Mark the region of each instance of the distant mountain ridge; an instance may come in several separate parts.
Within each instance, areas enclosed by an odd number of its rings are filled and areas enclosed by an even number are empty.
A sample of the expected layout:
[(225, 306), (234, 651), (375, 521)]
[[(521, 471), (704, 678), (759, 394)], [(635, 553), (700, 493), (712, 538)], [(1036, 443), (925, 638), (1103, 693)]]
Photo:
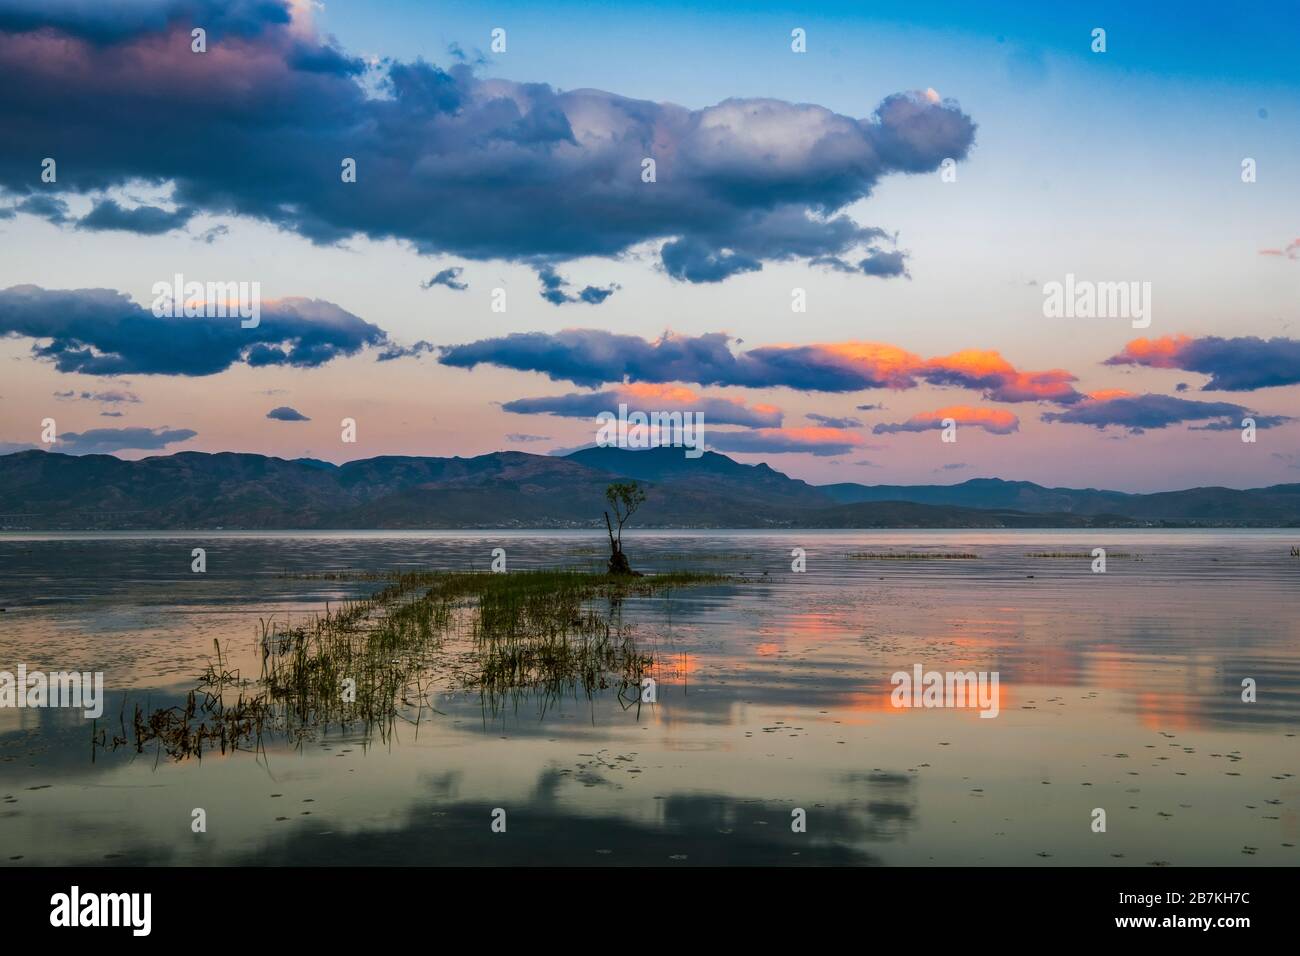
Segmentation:
[(612, 480), (634, 479), (647, 485), (648, 500), (633, 522), (637, 527), (769, 528), (1245, 526), (1300, 527), (1300, 483), (1247, 490), (1200, 488), (1151, 494), (1045, 487), (1028, 482), (976, 478), (956, 485), (904, 486), (843, 483), (818, 486), (785, 475), (765, 464), (746, 465), (713, 451), (689, 460), (677, 449), (627, 450), (590, 447), (559, 458), (507, 450), (468, 458), (384, 456), (337, 465), (314, 459), (289, 460), (254, 454), (185, 452), (128, 462), (109, 455), (72, 456), (35, 450), (0, 456), (0, 529), (332, 529), (601, 527), (604, 489)]

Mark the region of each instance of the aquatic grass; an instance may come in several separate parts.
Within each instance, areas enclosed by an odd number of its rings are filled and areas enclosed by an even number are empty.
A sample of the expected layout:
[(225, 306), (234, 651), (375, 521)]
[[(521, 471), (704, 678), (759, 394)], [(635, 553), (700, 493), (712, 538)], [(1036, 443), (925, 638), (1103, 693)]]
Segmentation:
[(855, 552), (847, 554), (847, 558), (857, 560), (895, 560), (906, 561), (929, 560), (963, 560), (980, 559), (980, 555), (967, 552), (911, 552), (902, 553), (886, 552)]
[[(259, 617), (256, 638), (262, 661), (260, 678), (252, 682), (226, 666), (221, 647), (183, 705), (150, 710), (136, 705), (132, 725), (137, 753), (152, 743), (176, 760), (259, 745), (264, 733), (273, 731), (297, 742), (333, 727), (388, 739), (400, 719), (418, 725), (430, 705), (427, 691), (437, 685), (479, 690), (486, 710), (496, 714), (505, 702), (537, 697), (542, 715), (561, 694), (592, 694), (613, 688), (624, 707), (654, 665), (654, 656), (640, 651), (621, 615), (624, 599), (695, 585), (735, 580), (724, 575), (680, 572), (633, 577), (566, 570), (532, 570), (501, 574), (486, 572), (403, 572), (383, 577), (389, 584), (365, 599), (344, 601), (294, 626)], [(124, 719), (122, 733), (109, 739), (106, 730), (92, 729), (92, 744), (104, 750), (129, 744)]]
[[(1030, 552), (1025, 554), (1025, 558), (1042, 559), (1091, 559), (1095, 556), (1090, 552)], [(1142, 556), (1132, 553), (1106, 551), (1106, 558), (1133, 558), (1142, 561)]]

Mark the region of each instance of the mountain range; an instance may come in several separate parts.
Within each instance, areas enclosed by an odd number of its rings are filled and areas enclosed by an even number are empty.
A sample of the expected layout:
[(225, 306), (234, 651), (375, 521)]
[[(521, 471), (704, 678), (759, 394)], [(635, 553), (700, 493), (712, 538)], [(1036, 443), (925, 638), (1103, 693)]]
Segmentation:
[(589, 447), (561, 457), (509, 451), (464, 458), (385, 456), (337, 464), (311, 459), (290, 460), (254, 454), (185, 452), (130, 461), (107, 455), (74, 456), (31, 450), (0, 456), (0, 529), (383, 529), (603, 527), (604, 490), (612, 481), (633, 479), (647, 487), (647, 501), (632, 521), (638, 527), (809, 528), (1188, 527), (1300, 527), (1300, 483), (1245, 490), (1211, 487), (1145, 494), (1089, 489), (1049, 488), (1029, 482), (982, 478), (951, 485), (808, 484), (762, 464), (746, 465), (713, 451), (691, 460), (675, 447), (639, 451)]

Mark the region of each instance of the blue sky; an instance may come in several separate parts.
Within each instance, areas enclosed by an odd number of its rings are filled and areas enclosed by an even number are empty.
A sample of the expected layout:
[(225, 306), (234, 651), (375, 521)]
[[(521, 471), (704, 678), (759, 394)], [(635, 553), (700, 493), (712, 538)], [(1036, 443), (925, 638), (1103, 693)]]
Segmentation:
[[(480, 80), (546, 84), (557, 92), (587, 89), (705, 112), (732, 98), (812, 105), (843, 117), (867, 118), (892, 95), (935, 96), (973, 123), (973, 142), (950, 183), (933, 171), (890, 170), (835, 213), (883, 236), (859, 246), (905, 253), (906, 275), (851, 274), (778, 253), (715, 283), (677, 276), (656, 241), (553, 261), (574, 299), (585, 287), (614, 290), (602, 304), (552, 304), (539, 296), (538, 255), (554, 256), (552, 238), (585, 217), (584, 198), (549, 222), (522, 206), (495, 240), (500, 256), (455, 239), (434, 250), (382, 234), (321, 235), (316, 224), (278, 221), (252, 183), (275, 163), (276, 139), (241, 155), (237, 145), (257, 128), (256, 114), (205, 127), (201, 107), (171, 126), (232, 166), (223, 177), (187, 153), (157, 174), (146, 156), (115, 162), (103, 185), (74, 178), (119, 148), (90, 136), (60, 160), (69, 180), (62, 219), (19, 210), (46, 143), (35, 120), (29, 142), (0, 148), (12, 217), (0, 221), (6, 252), (0, 286), (114, 289), (147, 306), (152, 284), (173, 274), (258, 279), (266, 296), (316, 298), (373, 327), (402, 349), (423, 341), (439, 347), (574, 329), (599, 329), (651, 341), (668, 330), (687, 338), (727, 332), (733, 350), (883, 342), (926, 360), (972, 349), (995, 351), (1019, 371), (1069, 370), (1079, 395), (1115, 391), (1237, 405), (1260, 416), (1285, 417), (1299, 406), (1296, 385), (1263, 384), (1247, 393), (1203, 392), (1207, 373), (1156, 364), (1104, 364), (1137, 337), (1240, 340), (1235, 356), (1250, 354), (1251, 340), (1295, 339), (1300, 323), (1300, 260), (1286, 251), (1299, 234), (1300, 184), (1293, 172), (1300, 149), (1300, 16), (1293, 5), (1254, 5), (1238, 10), (1187, 4), (818, 4), (814, 10), (778, 4), (476, 4), (333, 1), (295, 12), (293, 29), (316, 45), (332, 34), (343, 53), (373, 62), (364, 84), (417, 59), (450, 70), (460, 50)], [(591, 441), (590, 421), (503, 411), (503, 403), (579, 392), (572, 381), (495, 360), (465, 368), (444, 364), (430, 351), (376, 363), (375, 335), (358, 327), (330, 338), (327, 362), (239, 362), (210, 377), (138, 371), (113, 378), (55, 368), (31, 346), (50, 342), (12, 316), (0, 349), (15, 387), (0, 388), (0, 442), (21, 447), (52, 408), (74, 434), (99, 426), (194, 431), (196, 437), (165, 449), (245, 450), (340, 459), (380, 453), (473, 454), (514, 446), (537, 452)], [(816, 481), (951, 481), (980, 474), (1138, 490), (1214, 482), (1247, 487), (1300, 476), (1300, 425), (1279, 422), (1250, 447), (1192, 417), (1154, 428), (1141, 416), (1098, 427), (1044, 422), (1052, 404), (998, 401), (984, 386), (955, 385), (928, 372), (917, 385), (855, 392), (674, 380), (658, 384), (782, 409), (786, 430), (812, 427), (807, 415), (858, 419), (856, 451), (839, 456), (801, 452), (790, 434), (746, 439), (773, 450), (743, 456)], [(1042, 288), (1067, 276), (1152, 283), (1153, 326), (1138, 333), (1125, 321), (1046, 319)], [(93, 231), (79, 220), (102, 201), (176, 209), (178, 181), (189, 190), (190, 219), (173, 232)], [(965, 430), (958, 455), (929, 432), (873, 432), (953, 405), (1015, 414), (1015, 431)], [(36, 8), (27, 0), (2, 0), (0, 35), (16, 58), (34, 36), (18, 15)], [(366, 418), (364, 447), (339, 447), (335, 421), (349, 413)], [(141, 400), (117, 407), (55, 395), (100, 392), (125, 387)], [(776, 155), (807, 147), (792, 107), (789, 130), (767, 144)], [(460, 268), (467, 290), (420, 285), (447, 268)], [(137, 139), (154, 136), (147, 85), (135, 88), (143, 123)], [(189, 15), (206, 0), (150, 0), (149, 6)], [(311, 421), (266, 420), (265, 412), (287, 404)], [(490, 289), (508, 290), (509, 311), (490, 311)], [(534, 101), (535, 130), (547, 123), (549, 94)], [(791, 316), (793, 288), (806, 290), (808, 312)], [(489, 52), (494, 27), (507, 30), (506, 53)], [(806, 30), (807, 53), (790, 51), (790, 30)], [(1106, 29), (1106, 52), (1090, 50), (1095, 27)], [(1242, 183), (1243, 159), (1255, 160), (1257, 181)], [(392, 182), (420, 174), (393, 165)], [(121, 447), (128, 457), (162, 450)], [(74, 67), (53, 61), (50, 77)], [(224, 191), (246, 193), (232, 206)]]

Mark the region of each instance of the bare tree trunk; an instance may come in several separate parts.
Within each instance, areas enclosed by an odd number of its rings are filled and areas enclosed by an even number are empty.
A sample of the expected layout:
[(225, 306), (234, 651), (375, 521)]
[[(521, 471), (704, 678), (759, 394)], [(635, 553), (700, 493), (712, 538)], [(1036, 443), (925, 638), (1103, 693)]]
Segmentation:
[(625, 555), (621, 549), (621, 526), (620, 526), (618, 539), (615, 538), (608, 512), (604, 512), (611, 546), (611, 556), (608, 563), (608, 572), (612, 575), (628, 575), (639, 576), (638, 572), (632, 571)]

